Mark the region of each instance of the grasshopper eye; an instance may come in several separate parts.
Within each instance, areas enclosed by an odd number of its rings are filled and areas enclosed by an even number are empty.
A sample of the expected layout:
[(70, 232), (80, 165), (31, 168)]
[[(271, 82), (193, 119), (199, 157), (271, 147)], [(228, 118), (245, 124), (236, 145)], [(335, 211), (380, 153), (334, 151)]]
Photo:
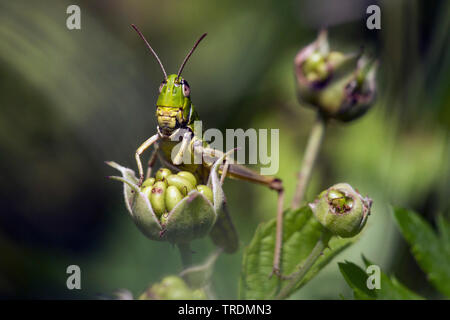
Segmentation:
[(187, 82), (187, 81), (184, 80), (182, 83), (183, 96), (184, 95), (186, 97), (190, 96), (190, 88)]
[(166, 83), (165, 81), (161, 83), (159, 89), (160, 94), (163, 88)]

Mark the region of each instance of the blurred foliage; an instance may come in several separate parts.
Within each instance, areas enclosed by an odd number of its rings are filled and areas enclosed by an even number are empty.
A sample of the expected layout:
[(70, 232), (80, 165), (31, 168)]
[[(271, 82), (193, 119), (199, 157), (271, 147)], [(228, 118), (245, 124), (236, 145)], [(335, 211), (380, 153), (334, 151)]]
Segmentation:
[[(353, 291), (353, 298), (360, 300), (371, 300), (375, 299), (382, 300), (417, 300), (424, 299), (411, 291), (403, 285), (394, 277), (390, 277), (380, 271), (380, 288), (369, 289), (366, 282), (368, 278), (368, 274), (362, 268), (351, 262), (346, 261), (345, 263), (338, 263), (339, 267), (342, 274)], [(363, 257), (366, 268), (373, 264)]]
[[(328, 27), (331, 42), (349, 52), (363, 46), (368, 53), (380, 59), (378, 103), (367, 115), (352, 125), (330, 125), (307, 196), (309, 201), (321, 190), (339, 181), (348, 182), (375, 200), (372, 215), (359, 242), (340, 256), (352, 261), (363, 252), (377, 262), (387, 274), (399, 274), (399, 280), (425, 297), (433, 292), (390, 220), (388, 203), (413, 208), (430, 222), (438, 212), (448, 212), (450, 146), (449, 142), (450, 108), (449, 2), (416, 0), (383, 1), (353, 0), (225, 1), (140, 1), (134, 0), (56, 1), (0, 0), (0, 164), (3, 169), (0, 178), (0, 197), (2, 204), (0, 219), (0, 297), (47, 298), (88, 298), (120, 288), (128, 288), (136, 295), (168, 274), (176, 274), (181, 268), (177, 250), (167, 244), (148, 241), (126, 217), (119, 186), (107, 182), (108, 169), (102, 161), (113, 159), (128, 166), (134, 166), (133, 154), (138, 145), (155, 132), (154, 106), (161, 75), (157, 65), (129, 24), (134, 23), (141, 27), (170, 73), (176, 70), (195, 39), (205, 31), (208, 35), (186, 67), (184, 75), (191, 85), (193, 102), (206, 126), (218, 128), (280, 128), (280, 168), (278, 176), (284, 180), (288, 202), (292, 195), (306, 140), (314, 115), (313, 111), (299, 106), (294, 95), (293, 57), (299, 49), (313, 40), (319, 28)], [(276, 200), (272, 191), (245, 183), (230, 181), (224, 184), (230, 210), (241, 237), (241, 248), (249, 242), (258, 224), (274, 216)], [(236, 298), (242, 250), (238, 254), (220, 256), (212, 283), (218, 298)], [(336, 298), (347, 286), (333, 262), (304, 287), (297, 298)], [(366, 6), (374, 3), (381, 5), (382, 30), (372, 31), (365, 28)], [(66, 267), (71, 264), (80, 265), (82, 272), (82, 291), (66, 290)], [(68, 4), (79, 4), (82, 14), (82, 29), (70, 31), (65, 26)], [(193, 243), (197, 261), (202, 260), (214, 248), (208, 240)]]
[(441, 214), (437, 219), (438, 233), (434, 232), (431, 226), (416, 213), (405, 209), (397, 208), (394, 211), (395, 219), (403, 236), (407, 241), (415, 258), (420, 266), (427, 275), (428, 279), (438, 291), (450, 298), (450, 266), (450, 219), (444, 218)]
[[(448, 298), (450, 297), (450, 271), (449, 266), (450, 252), (449, 248), (450, 222), (446, 217), (439, 215), (437, 219), (438, 233), (434, 232), (431, 226), (416, 213), (402, 208), (393, 208), (393, 214), (401, 232), (409, 244), (415, 259), (427, 276), (427, 278), (437, 290)], [(379, 287), (370, 290), (366, 284), (368, 280), (368, 274), (362, 269), (353, 263), (347, 261), (344, 263), (339, 263), (340, 270), (353, 292), (354, 299), (379, 299), (383, 300), (394, 299), (421, 299), (423, 298), (408, 289), (393, 276), (389, 277), (381, 271)], [(363, 260), (366, 268), (374, 264), (369, 261), (363, 256)]]
[[(239, 299), (273, 299), (281, 289), (285, 287), (291, 279), (286, 279), (276, 276), (269, 277), (273, 268), (276, 231), (276, 218), (272, 218), (269, 222), (259, 225), (251, 242), (245, 250), (240, 283), (239, 293)], [(284, 213), (283, 234), (283, 248), (281, 258), (281, 266), (284, 276), (294, 274), (305, 262), (318, 242), (325, 234), (324, 229), (314, 216), (309, 206), (305, 206), (297, 210), (288, 210)], [(298, 289), (302, 287), (310, 280), (338, 254), (351, 245), (358, 237), (346, 239), (335, 237), (328, 243), (328, 248), (311, 267), (300, 282), (294, 287)]]

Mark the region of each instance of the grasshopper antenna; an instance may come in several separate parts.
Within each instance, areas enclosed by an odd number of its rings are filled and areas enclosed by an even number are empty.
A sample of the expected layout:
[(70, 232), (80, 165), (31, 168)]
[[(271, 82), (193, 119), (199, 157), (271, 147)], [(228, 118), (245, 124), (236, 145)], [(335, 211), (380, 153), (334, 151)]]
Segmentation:
[(158, 56), (144, 36), (137, 27), (133, 24), (130, 25), (133, 27), (133, 28), (139, 35), (143, 40), (149, 49), (155, 57), (157, 60), (164, 74), (165, 80), (167, 80), (167, 74), (161, 61)]
[(205, 36), (206, 38), (207, 33), (204, 33), (196, 42), (185, 58), (177, 74), (177, 78), (180, 76), (188, 60), (198, 45), (203, 39)]

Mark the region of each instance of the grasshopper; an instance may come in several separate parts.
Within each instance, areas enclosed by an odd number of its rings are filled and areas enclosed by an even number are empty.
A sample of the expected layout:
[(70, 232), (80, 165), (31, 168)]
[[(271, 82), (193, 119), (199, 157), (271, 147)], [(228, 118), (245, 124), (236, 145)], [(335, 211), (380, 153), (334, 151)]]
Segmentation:
[[(163, 165), (175, 171), (186, 170), (194, 174), (202, 183), (206, 183), (214, 161), (224, 155), (224, 153), (212, 148), (196, 134), (193, 124), (199, 117), (191, 101), (189, 84), (181, 75), (188, 60), (200, 42), (205, 37), (206, 33), (199, 38), (186, 56), (176, 74), (167, 75), (163, 65), (158, 56), (144, 36), (136, 26), (131, 25), (140, 36), (159, 64), (164, 76), (159, 88), (159, 96), (156, 103), (157, 132), (140, 145), (135, 154), (136, 161), (139, 172), (139, 187), (143, 182), (145, 177), (150, 177), (157, 156)], [(225, 177), (243, 180), (264, 185), (278, 193), (277, 223), (277, 235), (274, 260), (273, 273), (279, 275), (279, 261), (281, 248), (282, 234), (283, 197), (284, 193), (281, 180), (273, 177), (261, 175), (243, 165), (231, 163), (227, 158), (218, 171), (222, 174), (222, 182)], [(237, 233), (226, 209), (219, 217), (210, 235), (214, 243), (230, 254), (238, 249), (238, 240)], [(142, 152), (154, 145), (153, 152), (149, 159), (145, 176), (141, 159)], [(182, 160), (194, 158), (200, 154), (200, 163), (196, 161), (187, 163)]]

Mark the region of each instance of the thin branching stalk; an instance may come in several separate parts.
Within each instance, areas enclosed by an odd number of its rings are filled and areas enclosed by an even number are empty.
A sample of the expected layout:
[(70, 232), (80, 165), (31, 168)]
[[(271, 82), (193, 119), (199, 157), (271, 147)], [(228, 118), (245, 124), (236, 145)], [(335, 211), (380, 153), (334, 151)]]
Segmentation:
[(294, 210), (299, 208), (305, 194), (317, 156), (321, 146), (325, 132), (326, 123), (326, 119), (318, 112), (316, 120), (311, 130), (300, 172), (298, 175), (297, 184), (295, 194), (291, 206)]
[(329, 232), (324, 230), (322, 235), (311, 252), (307, 259), (299, 266), (298, 270), (289, 276), (288, 277), (289, 281), (287, 285), (281, 289), (281, 290), (275, 298), (275, 299), (280, 300), (288, 298), (295, 290), (300, 283), (303, 278), (328, 246), (329, 241), (333, 235)]

